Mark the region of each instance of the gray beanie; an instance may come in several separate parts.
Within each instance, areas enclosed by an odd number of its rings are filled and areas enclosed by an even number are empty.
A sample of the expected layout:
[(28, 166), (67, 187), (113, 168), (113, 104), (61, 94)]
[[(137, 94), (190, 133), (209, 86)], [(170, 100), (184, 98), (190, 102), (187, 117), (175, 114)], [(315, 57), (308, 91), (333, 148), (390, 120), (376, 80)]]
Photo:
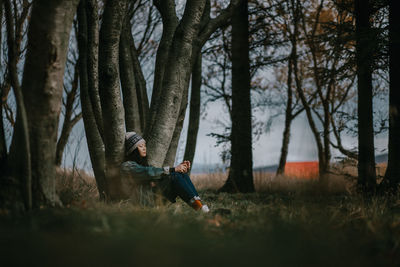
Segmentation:
[(145, 141), (140, 135), (135, 132), (127, 132), (125, 136), (125, 154), (128, 155), (134, 151), (140, 144), (145, 143)]

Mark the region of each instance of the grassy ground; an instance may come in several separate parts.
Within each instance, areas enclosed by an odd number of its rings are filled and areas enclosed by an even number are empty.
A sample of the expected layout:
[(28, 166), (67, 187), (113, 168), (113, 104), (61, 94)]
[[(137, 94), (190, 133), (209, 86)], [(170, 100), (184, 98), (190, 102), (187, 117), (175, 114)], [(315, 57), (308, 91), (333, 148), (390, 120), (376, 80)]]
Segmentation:
[[(301, 181), (282, 177), (275, 179), (265, 174), (256, 176), (257, 194), (217, 194), (214, 190), (204, 188), (207, 183), (197, 176), (192, 178), (199, 188), (203, 185), (201, 195), (212, 211), (208, 214), (197, 213), (180, 201), (174, 204), (145, 207), (126, 202), (107, 205), (95, 201), (96, 193), (89, 178), (83, 174), (77, 176), (75, 181), (61, 179), (59, 190), (64, 190), (65, 208), (43, 209), (26, 216), (17, 216), (3, 213), (0, 217), (0, 253), (4, 266), (197, 266), (385, 266), (400, 266), (400, 198), (377, 197), (367, 201), (352, 192), (350, 182), (333, 177), (329, 183), (322, 186), (313, 180)], [(223, 177), (216, 175), (213, 180)]]

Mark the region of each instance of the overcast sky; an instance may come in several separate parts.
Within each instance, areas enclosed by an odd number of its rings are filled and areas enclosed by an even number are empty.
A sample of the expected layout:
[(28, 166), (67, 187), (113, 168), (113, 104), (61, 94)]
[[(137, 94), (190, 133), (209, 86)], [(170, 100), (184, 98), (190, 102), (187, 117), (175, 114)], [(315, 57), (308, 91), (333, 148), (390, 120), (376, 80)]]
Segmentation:
[[(201, 119), (195, 156), (193, 164), (223, 164), (220, 155), (222, 147), (215, 147), (216, 140), (214, 138), (206, 135), (212, 132), (222, 132), (222, 128), (216, 123), (217, 120), (227, 118), (227, 114), (219, 103), (213, 103), (207, 110), (207, 116)], [(253, 163), (254, 167), (274, 165), (279, 162), (284, 122), (284, 116), (275, 119), (269, 132), (265, 132), (253, 143)], [(288, 161), (311, 161), (318, 160), (316, 145), (305, 116), (302, 115), (293, 121), (291, 131), (291, 137), (288, 156)], [(74, 165), (79, 168), (90, 169), (91, 167), (82, 121), (77, 124), (72, 133), (68, 145), (65, 150), (64, 165), (71, 168)], [(384, 153), (387, 146), (387, 134), (381, 134), (375, 137), (376, 155)], [(345, 137), (342, 143), (348, 148), (352, 148), (357, 146), (357, 141), (355, 138)], [(268, 119), (268, 113), (262, 114), (258, 113), (258, 120)], [(183, 156), (183, 149), (178, 150), (177, 161), (181, 161)], [(185, 140), (187, 130), (184, 128), (182, 136)], [(337, 151), (333, 151), (333, 156), (342, 156)], [(184, 139), (179, 143), (184, 146)], [(187, 120), (184, 125), (187, 126)]]

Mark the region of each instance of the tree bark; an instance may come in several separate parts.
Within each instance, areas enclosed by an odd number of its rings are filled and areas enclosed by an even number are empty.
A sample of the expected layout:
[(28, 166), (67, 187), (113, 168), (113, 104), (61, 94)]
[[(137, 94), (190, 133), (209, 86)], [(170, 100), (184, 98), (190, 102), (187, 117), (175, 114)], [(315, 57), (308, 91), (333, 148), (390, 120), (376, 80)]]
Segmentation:
[(89, 91), (89, 87), (97, 83), (93, 82), (89, 83), (89, 77), (96, 77), (97, 75), (93, 73), (89, 74), (91, 72), (98, 71), (92, 68), (88, 62), (96, 62), (97, 55), (93, 53), (94, 49), (89, 48), (97, 43), (94, 39), (88, 38), (89, 32), (95, 30), (97, 27), (97, 23), (95, 23), (89, 14), (92, 14), (93, 10), (92, 0), (82, 0), (78, 8), (78, 36), (79, 58), (80, 94), (82, 113), (89, 153), (99, 193), (100, 199), (104, 201), (108, 194), (105, 173), (105, 160), (104, 145), (97, 125), (89, 92), (98, 90), (93, 88)]
[(137, 99), (136, 77), (134, 72), (133, 59), (129, 42), (129, 35), (131, 35), (130, 24), (129, 19), (130, 18), (126, 17), (122, 30), (119, 51), (119, 58), (120, 70), (121, 84), (123, 95), (123, 101), (125, 116), (126, 131), (134, 131), (140, 134), (142, 133), (141, 121), (139, 109), (138, 98)]
[[(5, 166), (7, 159), (7, 148), (6, 144), (4, 128), (3, 119), (3, 103), (2, 94), (3, 96), (2, 85), (0, 88), (0, 173), (4, 174), (5, 172)], [(3, 17), (3, 0), (0, 0), (0, 21), (2, 21)], [(0, 33), (0, 59), (1, 61), (2, 41), (2, 36)], [(2, 66), (0, 63), (0, 71), (2, 74)], [(1, 30), (2, 26), (0, 26)], [(1, 174), (0, 177), (1, 179)]]
[(160, 167), (163, 163), (170, 145), (181, 108), (182, 99), (185, 88), (189, 82), (192, 66), (192, 54), (193, 42), (197, 36), (200, 22), (205, 4), (205, 0), (191, 1), (186, 4), (184, 15), (179, 25), (176, 30), (169, 54), (168, 61), (168, 67), (165, 71), (162, 85), (163, 90), (155, 117), (154, 125), (157, 126), (152, 128), (151, 132), (147, 132), (147, 136), (149, 156), (149, 164)]
[(85, 0), (87, 5), (86, 8), (88, 28), (87, 27), (88, 57), (87, 65), (88, 69), (88, 91), (91, 103), (93, 113), (99, 133), (102, 139), (104, 135), (103, 122), (101, 106), (99, 91), (98, 76), (98, 72), (99, 38), (99, 28), (98, 5), (98, 0)]
[(179, 114), (175, 128), (170, 144), (169, 148), (166, 155), (163, 166), (173, 166), (175, 162), (177, 150), (183, 126), (186, 113), (186, 110), (188, 102), (188, 89), (187, 86), (183, 94), (182, 99), (181, 107), (179, 113)]
[(387, 170), (386, 171), (384, 181), (392, 191), (397, 191), (400, 184), (400, 139), (399, 141), (400, 133), (400, 26), (399, 1), (391, 0), (389, 2), (389, 73), (390, 77), (389, 108), (389, 143), (388, 147), (389, 149)]
[(140, 134), (143, 134), (144, 130), (149, 119), (149, 114), (150, 110), (148, 97), (146, 84), (138, 56), (138, 54), (131, 32), (128, 36), (130, 47), (135, 78), (135, 83), (138, 102), (138, 106), (140, 118), (140, 122), (141, 130)]
[(184, 160), (187, 160), (191, 162), (193, 167), (193, 161), (197, 142), (197, 138), (200, 120), (201, 89), (202, 81), (202, 55), (203, 54), (199, 53), (196, 61), (193, 68), (192, 73), (191, 96), (190, 102), (189, 119), (188, 131), (187, 136), (186, 147), (184, 155)]
[(248, 1), (241, 1), (232, 18), (232, 121), (231, 144), (231, 161), (228, 179), (225, 184), (220, 190), (224, 192), (255, 192), (254, 188), (252, 166), (252, 135), (251, 118), (250, 69), (249, 50)]
[(163, 88), (162, 85), (165, 71), (167, 66), (169, 67), (169, 55), (171, 46), (176, 29), (179, 23), (179, 21), (176, 15), (175, 6), (175, 1), (171, 0), (155, 0), (154, 3), (161, 15), (163, 23), (163, 31), (159, 46), (157, 52), (155, 66), (154, 80), (148, 121), (146, 123), (146, 127), (145, 131), (144, 138), (147, 139), (147, 137), (152, 131), (153, 126), (156, 119)]
[(358, 164), (358, 184), (363, 191), (367, 193), (372, 193), (375, 189), (376, 183), (376, 179), (374, 145), (373, 120), (372, 91), (372, 61), (371, 57), (373, 48), (373, 41), (370, 37), (371, 33), (370, 16), (370, 5), (369, 1), (355, 0), (356, 35), (356, 60), (358, 84), (358, 145), (359, 149)]
[(60, 204), (55, 188), (55, 152), (56, 146), (59, 114), (61, 109), (61, 102), (63, 83), (63, 78), (70, 31), (79, 0), (68, 1), (64, 0), (45, 1), (39, 0), (33, 2), (31, 17), (28, 34), (28, 41), (22, 86), (23, 95), (28, 117), (32, 160), (33, 205), (37, 207), (47, 204), (51, 205)]
[(125, 127), (124, 114), (120, 91), (119, 70), (119, 45), (123, 21), (126, 13), (127, 1), (107, 1), (105, 5), (99, 39), (99, 49), (101, 52), (99, 55), (99, 88), (102, 112), (103, 122), (108, 127), (104, 129), (104, 138), (108, 192), (110, 199), (117, 199), (121, 197), (121, 181), (119, 177), (119, 166), (123, 160), (124, 156)]

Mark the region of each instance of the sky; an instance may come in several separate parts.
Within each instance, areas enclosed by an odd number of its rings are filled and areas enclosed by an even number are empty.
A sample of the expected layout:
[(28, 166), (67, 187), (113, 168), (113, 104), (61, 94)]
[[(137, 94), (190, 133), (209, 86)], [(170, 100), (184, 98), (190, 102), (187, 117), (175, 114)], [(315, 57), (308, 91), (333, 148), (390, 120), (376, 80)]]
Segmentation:
[[(200, 121), (195, 157), (192, 164), (213, 164), (224, 165), (221, 159), (220, 154), (223, 148), (215, 146), (216, 140), (212, 137), (206, 135), (212, 132), (221, 132), (222, 128), (215, 121), (228, 116), (222, 107), (220, 103), (212, 103), (207, 110), (207, 116), (204, 116)], [(274, 120), (269, 132), (264, 132), (253, 144), (253, 167), (268, 166), (278, 164), (282, 142), (282, 136), (284, 125), (284, 116), (281, 116)], [(306, 116), (303, 114), (293, 121), (291, 129), (291, 138), (289, 146), (288, 161), (314, 161), (318, 160), (317, 150), (314, 138), (308, 124)], [(64, 153), (63, 165), (67, 167), (76, 167), (90, 170), (91, 167), (82, 121), (80, 121), (73, 130), (67, 146)], [(387, 134), (381, 134), (375, 137), (376, 155), (384, 153), (387, 146)], [(182, 148), (184, 148), (188, 123), (185, 119), (184, 128), (181, 136), (180, 147), (178, 150), (176, 163), (182, 161), (184, 152)], [(344, 147), (352, 148), (357, 146), (357, 139), (346, 136), (343, 140)], [(268, 119), (268, 114), (262, 114), (258, 113), (258, 120)], [(342, 156), (338, 151), (333, 150), (333, 157)]]

